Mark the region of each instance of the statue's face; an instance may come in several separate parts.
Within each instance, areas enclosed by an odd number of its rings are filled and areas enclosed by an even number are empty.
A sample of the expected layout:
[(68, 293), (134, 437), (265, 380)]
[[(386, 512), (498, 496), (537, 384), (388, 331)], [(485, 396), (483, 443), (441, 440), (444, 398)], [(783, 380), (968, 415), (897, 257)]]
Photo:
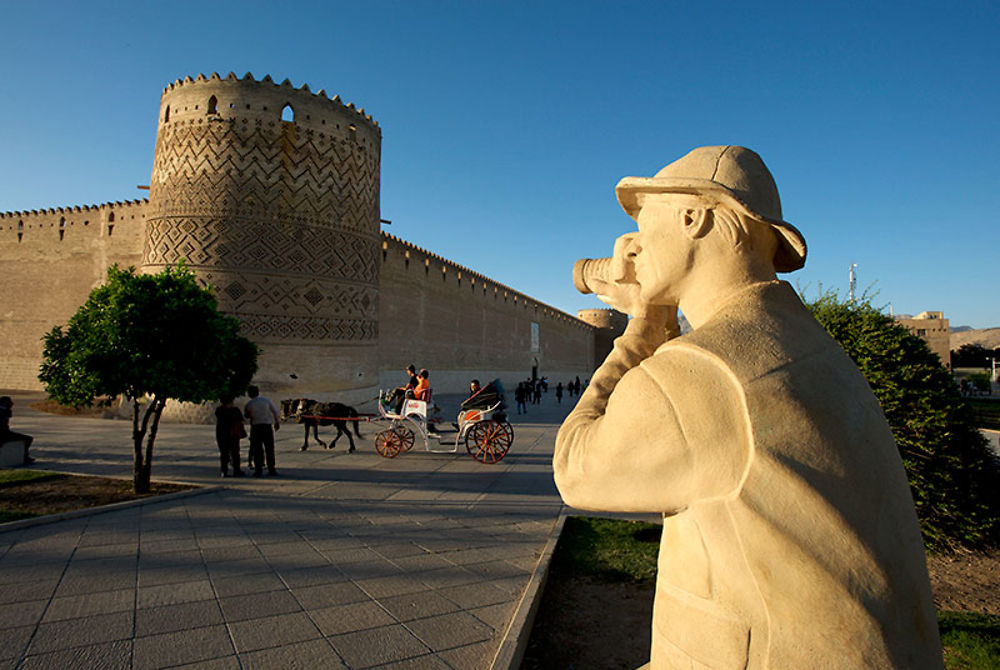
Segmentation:
[(683, 230), (683, 204), (668, 195), (651, 195), (643, 198), (640, 211), (636, 219), (640, 231), (633, 240), (631, 251), (642, 300), (651, 304), (678, 305), (680, 287), (691, 268), (692, 256), (692, 240)]

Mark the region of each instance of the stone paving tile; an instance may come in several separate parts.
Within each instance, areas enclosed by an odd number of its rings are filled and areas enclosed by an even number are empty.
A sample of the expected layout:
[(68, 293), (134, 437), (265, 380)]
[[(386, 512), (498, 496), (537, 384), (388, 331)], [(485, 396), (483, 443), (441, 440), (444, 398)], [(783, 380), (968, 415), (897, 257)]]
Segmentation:
[(268, 559), (279, 556), (286, 555), (299, 555), (305, 553), (313, 553), (314, 551), (311, 545), (302, 539), (291, 542), (281, 542), (261, 545), (259, 548), (261, 554)]
[(94, 615), (87, 618), (83, 624), (78, 620), (68, 620), (39, 624), (28, 653), (38, 654), (81, 646), (87, 646), (110, 641), (131, 639), (133, 630), (133, 611)]
[(12, 603), (45, 599), (49, 599), (56, 589), (58, 578), (44, 580), (5, 585), (0, 591), (0, 605), (7, 606)]
[(357, 563), (369, 563), (373, 561), (379, 561), (383, 558), (372, 550), (366, 547), (360, 545), (348, 546), (338, 543), (337, 548), (318, 546), (318, 550), (332, 563), (336, 565), (343, 565)]
[(0, 606), (0, 629), (17, 627), (27, 625), (33, 625), (39, 622), (49, 602), (48, 600), (37, 600), (33, 601), (21, 602), (14, 605)]
[(67, 566), (67, 561), (51, 562), (10, 563), (0, 560), (0, 585), (25, 583), (26, 582), (43, 581), (47, 579), (57, 579), (61, 577)]
[(237, 546), (230, 546), (202, 549), (202, 557), (205, 563), (212, 565), (216, 563), (220, 563), (250, 559), (261, 559), (260, 551), (253, 544), (242, 544)]
[(514, 600), (513, 596), (508, 595), (499, 589), (493, 588), (491, 584), (479, 583), (439, 589), (436, 592), (456, 604), (463, 609), (470, 609), (476, 607), (497, 604)]
[(0, 660), (19, 659), (27, 646), (35, 630), (35, 626), (27, 626), (17, 627), (0, 630)]
[(270, 567), (262, 557), (255, 557), (246, 559), (210, 564), (206, 568), (213, 579), (225, 578), (231, 576), (251, 574), (269, 571)]
[(370, 599), (368, 595), (354, 584), (348, 581), (342, 581), (320, 585), (295, 588), (292, 592), (297, 600), (301, 603), (303, 607), (309, 610), (331, 606), (366, 601)]
[(89, 577), (98, 578), (114, 577), (123, 573), (131, 573), (134, 577), (137, 561), (135, 556), (118, 556), (120, 557), (90, 560), (71, 561), (68, 566), (64, 575), (64, 580), (72, 580), (85, 579)]
[(330, 636), (393, 624), (397, 621), (377, 603), (373, 601), (362, 602), (310, 610), (309, 615), (324, 635)]
[(267, 593), (230, 597), (219, 599), (226, 622), (232, 622), (301, 611), (302, 607), (291, 594), (286, 591), (275, 591)]
[(400, 559), (406, 557), (423, 556), (428, 554), (425, 549), (411, 542), (384, 544), (375, 546), (374, 549), (377, 553), (385, 558), (392, 559)]
[[(234, 655), (193, 663), (172, 666), (172, 670), (242, 670), (237, 656)], [(279, 668), (282, 666), (275, 666), (274, 667)]]
[(211, 599), (215, 597), (211, 584), (207, 579), (198, 581), (160, 585), (139, 589), (137, 604), (138, 609), (163, 606)]
[(288, 587), (293, 589), (304, 587), (314, 586), (336, 582), (346, 581), (347, 579), (343, 572), (333, 565), (327, 565), (317, 568), (282, 570), (280, 574), (281, 578)]
[(328, 638), (350, 667), (355, 668), (366, 668), (424, 655), (430, 651), (424, 644), (399, 624), (339, 635)]
[(483, 581), (494, 581), (498, 582), (509, 579), (527, 580), (531, 574), (504, 560), (500, 560), (477, 564), (466, 565), (465, 569), (472, 573), (478, 575)]
[(420, 579), (403, 574), (387, 576), (372, 579), (358, 580), (354, 583), (372, 597), (379, 599), (394, 596), (427, 591), (428, 587)]
[(141, 637), (225, 623), (217, 600), (205, 600), (203, 601), (136, 610), (135, 622), (135, 636)]
[(73, 554), (73, 561), (129, 557), (133, 557), (137, 555), (139, 546), (137, 542), (124, 543), (109, 545), (95, 545), (79, 547)]
[(466, 610), (471, 614), (491, 627), (501, 633), (505, 632), (515, 612), (517, 601), (509, 601), (483, 607), (477, 607)]
[(437, 656), (445, 661), (455, 670), (481, 670), (485, 668), (489, 668), (496, 653), (496, 644), (491, 641), (486, 641), (439, 652)]
[(330, 560), (322, 554), (315, 551), (310, 550), (306, 553), (295, 555), (282, 555), (276, 556), (266, 559), (268, 563), (273, 569), (281, 571), (314, 568), (319, 568), (331, 564)]
[(459, 566), (451, 566), (451, 567), (417, 573), (414, 576), (424, 583), (433, 588), (444, 588), (469, 584), (482, 581), (481, 577)]
[(196, 542), (198, 547), (203, 550), (248, 546), (252, 546), (253, 542), (251, 538), (242, 532), (231, 534), (218, 534), (207, 536), (198, 536)]
[(441, 660), (434, 654), (415, 657), (401, 661), (375, 666), (379, 670), (450, 670), (450, 666)]
[(229, 624), (229, 629), (238, 652), (242, 653), (317, 639), (322, 637), (321, 632), (304, 612), (280, 615), (243, 621)]
[(149, 553), (157, 555), (165, 555), (176, 552), (196, 552), (199, 548), (198, 544), (193, 537), (183, 537), (185, 538), (167, 539), (156, 541), (142, 541), (141, 549), (143, 554)]
[(233, 647), (225, 625), (217, 625), (164, 634), (136, 638), (134, 642), (133, 665), (134, 670), (142, 670), (167, 667), (233, 655)]
[(54, 668), (66, 668), (72, 670), (116, 670), (130, 667), (132, 648), (132, 640), (117, 640), (110, 642), (47, 653), (27, 656), (19, 667), (22, 670), (50, 670)]
[(452, 602), (432, 591), (423, 591), (421, 592), (386, 598), (379, 598), (379, 603), (398, 620), (404, 622), (416, 619), (434, 616), (456, 611), (458, 607)]
[(270, 591), (286, 590), (286, 586), (278, 576), (272, 572), (259, 573), (214, 579), (213, 584), (219, 597), (226, 597), (262, 593)]
[(75, 570), (72, 577), (64, 577), (59, 584), (55, 594), (58, 597), (64, 597), (82, 595), (90, 593), (116, 591), (135, 587), (135, 571), (134, 566), (130, 568), (123, 568), (120, 572), (111, 574), (106, 573), (98, 574), (88, 577), (82, 569)]
[(334, 670), (338, 668), (347, 668), (329, 642), (321, 639), (254, 652), (239, 654), (243, 670)]
[(204, 564), (191, 564), (159, 565), (155, 567), (140, 568), (138, 578), (139, 587), (145, 589), (150, 587), (187, 582), (204, 581), (209, 577)]
[(453, 612), (447, 614), (411, 621), (406, 624), (410, 631), (436, 652), (447, 649), (488, 640), (495, 636), (496, 632), (489, 626), (467, 613), (463, 612)]
[(52, 599), (45, 613), (43, 621), (47, 623), (54, 621), (84, 617), (101, 614), (134, 610), (136, 596), (134, 588), (120, 590), (86, 594), (78, 596), (59, 597)]
[(454, 567), (452, 563), (450, 563), (438, 554), (423, 553), (419, 555), (400, 557), (391, 559), (392, 564), (401, 570), (406, 573), (414, 573)]

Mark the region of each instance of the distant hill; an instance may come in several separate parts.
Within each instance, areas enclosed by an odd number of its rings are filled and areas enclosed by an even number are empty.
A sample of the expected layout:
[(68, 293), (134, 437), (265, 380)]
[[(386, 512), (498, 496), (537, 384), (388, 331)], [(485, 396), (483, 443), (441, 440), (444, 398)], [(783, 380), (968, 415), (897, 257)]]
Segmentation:
[(950, 328), (950, 333), (960, 333), (969, 331), (974, 329), (969, 326), (954, 326)]
[(988, 349), (994, 349), (1000, 346), (1000, 327), (996, 328), (978, 329), (969, 328), (964, 330), (951, 329), (950, 340), (950, 350), (956, 350), (965, 344), (978, 344)]

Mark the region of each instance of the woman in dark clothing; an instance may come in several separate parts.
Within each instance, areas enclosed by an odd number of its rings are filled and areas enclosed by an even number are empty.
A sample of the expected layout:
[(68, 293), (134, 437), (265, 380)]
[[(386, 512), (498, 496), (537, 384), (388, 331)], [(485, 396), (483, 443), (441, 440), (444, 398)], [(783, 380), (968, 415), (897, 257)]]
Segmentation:
[(228, 467), (231, 462), (233, 469), (233, 476), (243, 476), (244, 472), (240, 468), (240, 439), (246, 436), (242, 413), (239, 408), (234, 406), (232, 397), (224, 397), (221, 404), (215, 411), (217, 421), (216, 426), (216, 439), (220, 454), (220, 474), (225, 478), (228, 474)]

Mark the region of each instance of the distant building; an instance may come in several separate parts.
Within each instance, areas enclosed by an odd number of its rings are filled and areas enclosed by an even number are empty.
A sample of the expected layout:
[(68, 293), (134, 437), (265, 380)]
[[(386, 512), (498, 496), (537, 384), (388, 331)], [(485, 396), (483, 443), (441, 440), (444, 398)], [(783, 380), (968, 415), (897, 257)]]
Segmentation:
[(937, 354), (944, 366), (950, 370), (950, 332), (949, 321), (943, 317), (943, 312), (937, 311), (925, 311), (912, 317), (898, 317), (897, 321), (909, 331), (924, 340), (932, 351)]

